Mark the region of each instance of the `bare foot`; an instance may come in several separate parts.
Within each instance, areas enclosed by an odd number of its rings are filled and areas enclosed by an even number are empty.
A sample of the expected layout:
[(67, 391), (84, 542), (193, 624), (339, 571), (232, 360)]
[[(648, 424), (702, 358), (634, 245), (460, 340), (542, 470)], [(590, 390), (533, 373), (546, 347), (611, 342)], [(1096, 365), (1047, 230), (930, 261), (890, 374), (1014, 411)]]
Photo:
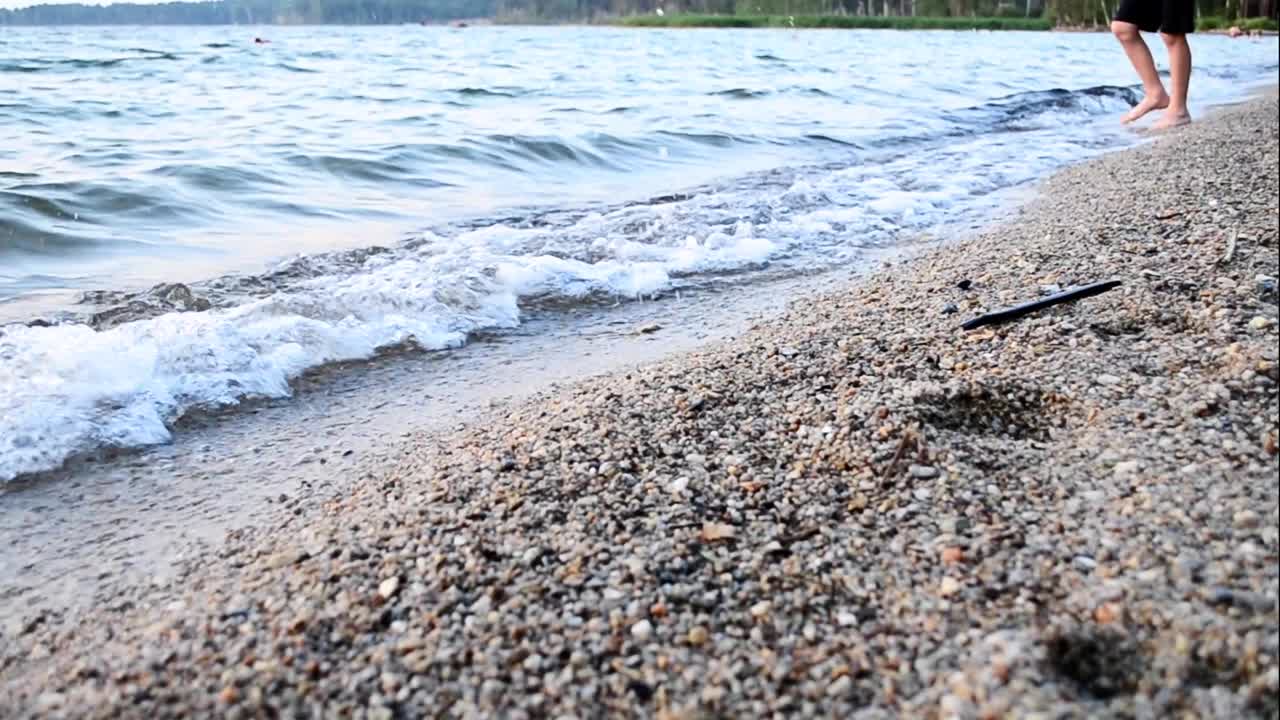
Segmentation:
[(1168, 108), (1170, 100), (1169, 96), (1162, 90), (1155, 94), (1149, 93), (1133, 108), (1123, 116), (1122, 123), (1127, 124), (1131, 123), (1151, 112), (1155, 110)]
[(1157, 122), (1153, 124), (1151, 129), (1154, 131), (1159, 131), (1171, 129), (1191, 123), (1192, 119), (1188, 111), (1184, 110), (1178, 112), (1172, 111), (1166, 112)]

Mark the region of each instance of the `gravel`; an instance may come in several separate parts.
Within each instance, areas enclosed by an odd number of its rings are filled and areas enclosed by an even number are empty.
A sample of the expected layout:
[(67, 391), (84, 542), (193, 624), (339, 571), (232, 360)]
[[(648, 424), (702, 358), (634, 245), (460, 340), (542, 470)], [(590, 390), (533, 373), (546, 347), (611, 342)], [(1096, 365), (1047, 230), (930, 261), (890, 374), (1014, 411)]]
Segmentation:
[[(1277, 277), (1277, 102), (1273, 96), (1236, 107), (1141, 148), (1088, 161), (1047, 180), (1042, 195), (1009, 223), (876, 274), (840, 293), (812, 297), (733, 342), (565, 388), (451, 435), (412, 437), (399, 461), (277, 527), (239, 533), (167, 585), (142, 588), (81, 616), (37, 616), (16, 636), (0, 638), (0, 716), (149, 717), (227, 716), (478, 717), (749, 717), (779, 714), (821, 717), (1274, 717), (1279, 708), (1277, 305), (1259, 276)], [(1044, 286), (1067, 287), (1110, 278), (1124, 280), (1121, 289), (1000, 326), (962, 334), (962, 319), (1037, 297)]]

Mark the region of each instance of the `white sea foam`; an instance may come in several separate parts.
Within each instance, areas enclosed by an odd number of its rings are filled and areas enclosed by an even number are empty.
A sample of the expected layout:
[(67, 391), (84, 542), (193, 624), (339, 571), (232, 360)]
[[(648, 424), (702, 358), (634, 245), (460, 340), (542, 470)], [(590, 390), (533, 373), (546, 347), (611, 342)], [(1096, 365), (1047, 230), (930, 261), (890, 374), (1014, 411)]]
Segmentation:
[(505, 252), (547, 244), (549, 232), (495, 226), (456, 238), (438, 238), (398, 257), (373, 256), (354, 274), (314, 277), (265, 298), (225, 310), (170, 314), (96, 331), (81, 325), (45, 327), (10, 326), (0, 337), (0, 480), (54, 468), (76, 453), (102, 447), (132, 447), (167, 442), (173, 421), (190, 409), (231, 405), (250, 397), (281, 397), (290, 394), (290, 382), (308, 369), (328, 363), (371, 357), (381, 348), (411, 342), (425, 349), (455, 348), (477, 329), (513, 327), (520, 322), (520, 299), (542, 296), (578, 297), (599, 294), (634, 297), (669, 288), (673, 273), (694, 273), (765, 261), (777, 247), (742, 224), (733, 236), (715, 232), (675, 239), (666, 245), (645, 244), (618, 238), (600, 238), (592, 247), (593, 261), (545, 254), (516, 255)]

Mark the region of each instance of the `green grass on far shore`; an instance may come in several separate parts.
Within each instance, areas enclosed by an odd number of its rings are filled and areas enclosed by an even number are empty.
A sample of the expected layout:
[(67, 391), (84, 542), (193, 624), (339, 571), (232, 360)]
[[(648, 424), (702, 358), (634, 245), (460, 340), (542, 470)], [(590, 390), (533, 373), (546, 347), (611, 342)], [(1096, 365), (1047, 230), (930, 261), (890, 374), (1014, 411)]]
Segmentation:
[(1225, 30), (1235, 26), (1244, 31), (1277, 31), (1280, 27), (1276, 21), (1270, 18), (1262, 17), (1228, 20), (1224, 18), (1211, 16), (1202, 16), (1197, 23), (1197, 29), (1202, 31), (1219, 30)]
[(1007, 30), (1046, 31), (1052, 29), (1051, 20), (1036, 18), (947, 17), (871, 17), (824, 15), (726, 15), (675, 14), (666, 16), (640, 15), (618, 18), (616, 24), (634, 27), (687, 28), (795, 28), (799, 29), (818, 28), (931, 30)]

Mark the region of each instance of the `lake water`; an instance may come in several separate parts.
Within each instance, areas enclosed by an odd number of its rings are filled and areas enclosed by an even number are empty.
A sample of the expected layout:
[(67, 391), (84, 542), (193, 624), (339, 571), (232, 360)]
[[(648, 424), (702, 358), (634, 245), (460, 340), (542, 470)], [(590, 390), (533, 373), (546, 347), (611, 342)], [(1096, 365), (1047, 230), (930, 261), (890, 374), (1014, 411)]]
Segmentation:
[[(0, 324), (0, 425), (0, 482), (56, 467), (78, 452), (165, 442), (183, 412), (290, 393), (290, 382), (307, 369), (411, 343), (430, 350), (457, 346), (477, 331), (515, 327), (527, 313), (577, 303), (606, 303), (836, 267), (918, 235), (981, 222), (1007, 191), (1085, 156), (1143, 141), (1115, 120), (1136, 98), (1131, 71), (1112, 37), (1100, 34), (844, 31), (647, 31), (595, 28), (436, 28), (406, 27), (4, 29), (0, 35)], [(1196, 36), (1193, 113), (1277, 80), (1277, 41)]]

